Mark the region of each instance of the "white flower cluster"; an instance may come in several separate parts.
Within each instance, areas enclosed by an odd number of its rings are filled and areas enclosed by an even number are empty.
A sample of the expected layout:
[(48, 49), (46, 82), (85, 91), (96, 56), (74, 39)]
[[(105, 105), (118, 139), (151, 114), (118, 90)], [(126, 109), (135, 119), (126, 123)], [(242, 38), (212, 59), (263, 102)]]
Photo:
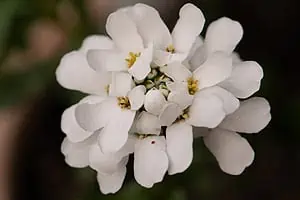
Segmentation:
[[(159, 13), (153, 8), (144, 4), (137, 4), (112, 13), (107, 19), (106, 30), (109, 36), (91, 36), (86, 39), (80, 49), (64, 56), (56, 72), (57, 80), (63, 87), (91, 94), (63, 112), (61, 127), (66, 136), (62, 146), (62, 151), (68, 164), (73, 167), (90, 167), (96, 171), (100, 189), (104, 194), (117, 192), (122, 186), (126, 173), (126, 167), (129, 155), (134, 153), (134, 177), (139, 184), (148, 188), (161, 181), (166, 173), (170, 175), (183, 172), (190, 166), (193, 158), (193, 138), (200, 134), (204, 139), (204, 143), (216, 158), (222, 170), (227, 173), (237, 175), (253, 162), (254, 152), (248, 142), (236, 132), (249, 133), (257, 133), (267, 125), (271, 119), (269, 103), (264, 99), (256, 97), (241, 102), (237, 99), (246, 99), (259, 90), (263, 72), (259, 64), (253, 61), (242, 61), (233, 51), (243, 36), (243, 29), (239, 23), (228, 18), (224, 17), (210, 24), (207, 30), (205, 40), (200, 37), (205, 21), (202, 11), (190, 3), (181, 8), (178, 21), (171, 33), (160, 17)], [(195, 126), (201, 128), (193, 133)]]

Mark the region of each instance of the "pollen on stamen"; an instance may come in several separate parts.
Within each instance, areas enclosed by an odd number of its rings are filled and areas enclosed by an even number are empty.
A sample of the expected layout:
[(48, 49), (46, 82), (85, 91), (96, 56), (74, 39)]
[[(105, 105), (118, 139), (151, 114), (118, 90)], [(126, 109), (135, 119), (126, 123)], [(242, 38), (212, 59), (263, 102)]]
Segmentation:
[(127, 61), (128, 68), (131, 68), (134, 64), (136, 62), (137, 58), (141, 56), (141, 53), (140, 52), (136, 53), (130, 52), (128, 58), (125, 59), (126, 63)]
[(117, 98), (118, 102), (118, 105), (123, 109), (130, 109), (130, 102), (128, 98), (129, 97), (119, 97)]
[(173, 45), (169, 45), (166, 49), (166, 51), (172, 53), (172, 54), (175, 53), (175, 47)]
[(188, 86), (188, 90), (190, 95), (193, 95), (199, 90), (198, 85), (199, 81), (194, 79), (195, 78), (191, 77), (187, 79)]

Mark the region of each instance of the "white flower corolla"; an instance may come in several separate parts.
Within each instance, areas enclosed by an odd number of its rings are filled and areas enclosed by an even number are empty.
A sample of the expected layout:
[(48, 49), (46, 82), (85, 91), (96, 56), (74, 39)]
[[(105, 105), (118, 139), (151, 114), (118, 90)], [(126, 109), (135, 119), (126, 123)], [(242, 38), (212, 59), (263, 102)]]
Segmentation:
[(219, 85), (233, 94), (239, 98), (247, 98), (259, 90), (260, 86), (261, 79), (263, 78), (263, 71), (261, 67), (257, 62), (253, 61), (243, 61), (236, 59), (236, 53), (232, 51), (236, 48), (236, 47), (242, 38), (243, 34), (243, 29), (239, 22), (223, 17), (211, 23), (207, 29), (206, 36), (204, 41), (199, 37), (194, 44), (193, 51), (191, 51), (189, 57), (187, 61), (188, 65), (192, 71), (196, 70), (201, 65), (206, 62), (209, 57), (216, 52), (222, 52), (233, 57), (234, 61), (231, 76), (225, 80), (219, 83)]
[(56, 71), (56, 77), (60, 85), (68, 89), (75, 90), (90, 94), (94, 94), (103, 96), (107, 95), (107, 87), (111, 82), (111, 73), (97, 73), (89, 66), (87, 61), (86, 54), (89, 49), (114, 49), (114, 44), (108, 37), (95, 35), (94, 36), (90, 36), (84, 40), (82, 46), (79, 50), (70, 52), (63, 57)]
[(102, 49), (90, 50), (87, 55), (88, 62), (93, 69), (102, 73), (106, 71), (112, 72), (121, 71), (125, 71), (129, 72), (132, 76), (138, 80), (142, 80), (151, 72), (150, 63), (152, 62), (153, 50), (153, 45), (150, 43), (144, 44), (142, 39), (138, 32), (137, 28), (135, 24), (131, 18), (122, 10), (118, 10), (110, 15), (107, 20), (106, 29), (107, 32), (114, 42), (116, 47), (117, 48), (111, 49)]
[(145, 44), (153, 43), (154, 47), (154, 55), (153, 62), (159, 66), (163, 66), (170, 63), (174, 61), (181, 61), (185, 60), (188, 55), (191, 48), (197, 37), (201, 32), (205, 23), (205, 19), (203, 14), (200, 9), (189, 3), (184, 5), (181, 9), (179, 13), (179, 18), (171, 34), (168, 28), (162, 20), (157, 10), (154, 9), (154, 8), (144, 4), (137, 4), (131, 8), (127, 10), (127, 14), (135, 21), (137, 29), (139, 33), (142, 37)]
[(254, 152), (247, 140), (235, 132), (244, 133), (257, 133), (267, 126), (271, 119), (270, 108), (268, 101), (263, 98), (258, 97), (254, 97), (249, 99), (242, 102), (238, 110), (231, 114), (227, 116), (221, 124), (217, 128), (210, 130), (205, 134), (204, 139), (204, 143), (216, 158), (218, 162), (221, 169), (225, 172), (232, 175), (238, 175), (242, 173), (245, 169), (247, 167), (251, 165), (254, 159)]
[(123, 72), (117, 72), (119, 73), (114, 73), (112, 83), (110, 86), (109, 91), (110, 96), (103, 101), (97, 104), (82, 104), (77, 107), (74, 113), (79, 124), (84, 130), (91, 131), (95, 131), (101, 129), (98, 140), (99, 145), (103, 153), (109, 153), (116, 152), (121, 149), (128, 139), (128, 133), (133, 123), (137, 111), (143, 106), (146, 88), (142, 85), (133, 87), (131, 74)]
[(168, 158), (166, 150), (166, 141), (165, 137), (160, 135), (161, 133), (161, 125), (158, 117), (150, 113), (144, 111), (139, 114), (133, 127), (131, 131), (134, 135), (135, 142), (133, 146), (134, 148), (134, 176), (136, 181), (142, 186), (147, 188), (151, 188), (154, 184), (162, 181), (166, 172), (168, 168)]

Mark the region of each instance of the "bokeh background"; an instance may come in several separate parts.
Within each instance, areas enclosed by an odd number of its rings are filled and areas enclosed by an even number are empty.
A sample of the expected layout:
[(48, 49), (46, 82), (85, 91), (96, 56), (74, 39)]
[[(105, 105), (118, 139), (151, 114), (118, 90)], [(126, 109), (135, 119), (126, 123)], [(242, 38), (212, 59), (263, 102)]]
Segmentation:
[(0, 0), (0, 200), (94, 200), (98, 199), (117, 200), (137, 199), (150, 200), (192, 200), (196, 199), (211, 200), (251, 200), (255, 199), (272, 200), (300, 200), (300, 194), (300, 113), (299, 50), (300, 42), (299, 15), (297, 1), (287, 0), (201, 0), (189, 1), (200, 7), (204, 13), (208, 23), (224, 15), (241, 22), (245, 31), (244, 37), (237, 50), (244, 60), (256, 60), (263, 66), (265, 74), (261, 89), (256, 95), (266, 97), (272, 106), (272, 122), (259, 134), (247, 136), (256, 153), (254, 164), (240, 176), (230, 176), (220, 170), (214, 158), (204, 146), (201, 138), (194, 143), (195, 154), (192, 166), (184, 173), (174, 176), (166, 176), (164, 181), (147, 190), (139, 186), (133, 179), (132, 168), (130, 168), (123, 188), (115, 195), (104, 196), (99, 192), (94, 171), (87, 169), (73, 169), (64, 164), (64, 158), (60, 151), (60, 145), (64, 136), (60, 129), (60, 118), (63, 110), (81, 98), (82, 94), (61, 88), (55, 80), (55, 70), (63, 54), (79, 47), (83, 39), (90, 34), (104, 33), (105, 21), (108, 14), (118, 8), (140, 2), (148, 3), (158, 9), (168, 26), (172, 28), (176, 22), (180, 7), (188, 1), (181, 0), (14, 0)]

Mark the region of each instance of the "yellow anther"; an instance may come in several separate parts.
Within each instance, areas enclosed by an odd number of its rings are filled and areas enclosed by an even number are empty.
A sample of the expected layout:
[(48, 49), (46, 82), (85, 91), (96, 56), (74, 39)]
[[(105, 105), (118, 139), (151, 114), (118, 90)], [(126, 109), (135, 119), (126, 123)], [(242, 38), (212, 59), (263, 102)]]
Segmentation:
[(191, 77), (187, 79), (189, 94), (192, 95), (193, 95), (199, 90), (198, 85), (199, 81), (194, 79), (195, 78)]
[(173, 45), (169, 45), (166, 49), (166, 51), (171, 53), (175, 53), (175, 47)]
[(109, 94), (110, 85), (106, 85), (105, 88), (106, 93)]
[(180, 116), (184, 119), (188, 119), (189, 117), (188, 113), (185, 113)]
[(129, 69), (130, 68), (134, 65), (135, 61), (136, 63), (137, 58), (141, 56), (141, 53), (140, 52), (136, 53), (130, 52), (128, 58), (125, 59), (127, 63)]
[(128, 98), (129, 97), (119, 97), (117, 98), (118, 102), (118, 105), (123, 109), (130, 109), (130, 102)]

